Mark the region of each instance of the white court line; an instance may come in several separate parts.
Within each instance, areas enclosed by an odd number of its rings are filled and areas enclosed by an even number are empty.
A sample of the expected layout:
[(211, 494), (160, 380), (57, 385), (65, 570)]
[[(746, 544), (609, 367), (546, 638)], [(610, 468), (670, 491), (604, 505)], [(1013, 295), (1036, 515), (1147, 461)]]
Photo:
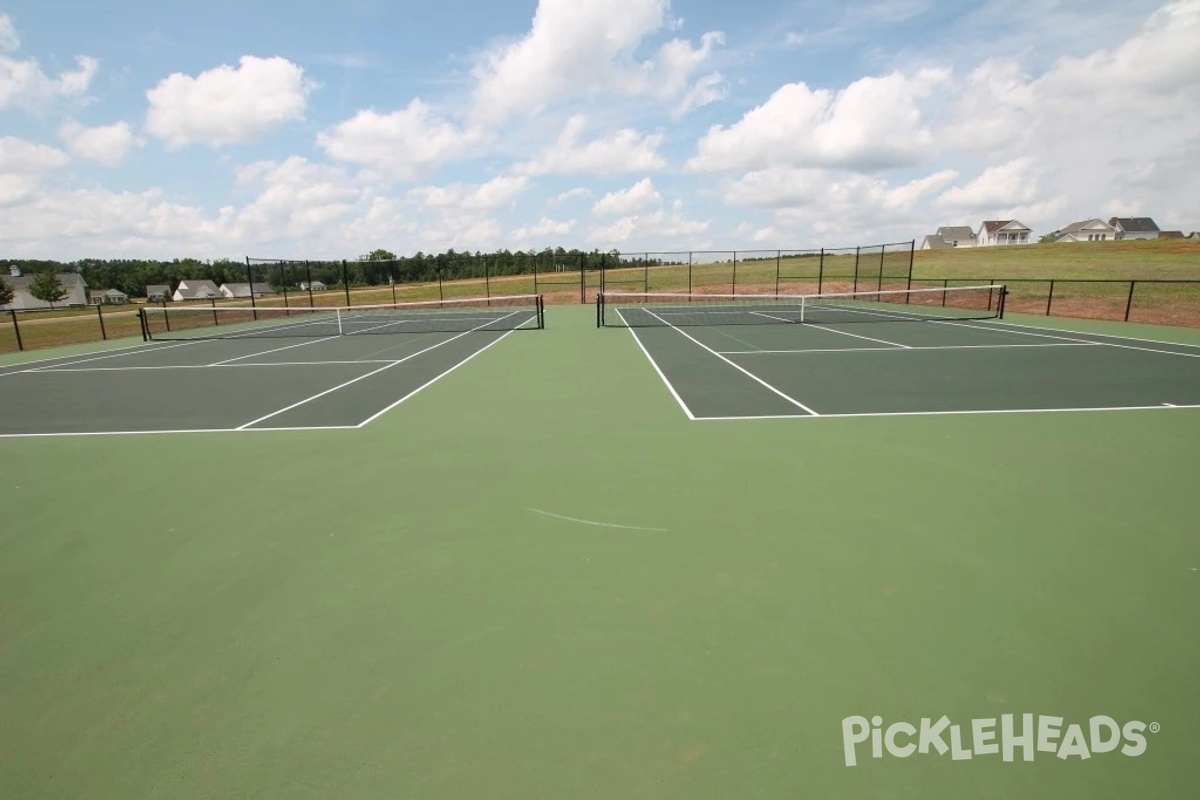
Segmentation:
[(666, 376), (637, 335), (635, 329), (626, 322), (618, 307), (616, 311), (619, 317), (630, 332), (638, 346), (649, 361), (655, 371), (666, 386), (672, 396), (690, 420), (695, 420), (696, 418)]
[[(244, 430), (256, 424), (284, 413), (370, 377), (411, 359), (463, 337), (477, 330), (481, 325), (434, 344), (370, 372), (350, 380), (244, 424), (237, 429)], [(513, 312), (510, 316), (518, 312)]]
[[(870, 337), (839, 330), (824, 325), (812, 323), (803, 323), (811, 327), (843, 335), (848, 337), (880, 343), (901, 349), (912, 349), (911, 346), (877, 338)], [(790, 321), (777, 317), (770, 317), (784, 321)], [(772, 316), (763, 313), (762, 316)]]
[[(1105, 333), (1091, 333), (1083, 331), (1036, 325), (1027, 325), (1009, 322), (1005, 320), (980, 320), (987, 325), (1000, 325), (1038, 330), (1068, 333), (1079, 335), (1087, 335), (1153, 344), (1160, 344), (1193, 348), (1200, 348), (1200, 344), (1194, 343), (1175, 342)], [(1125, 325), (1134, 323), (1121, 323)]]
[(395, 363), (395, 359), (365, 359), (363, 360), (335, 360), (283, 362), (172, 365), (132, 366), (118, 367), (49, 368), (38, 370), (36, 374), (113, 372), (188, 370), (200, 370), (234, 368), (282, 367), (344, 365), (387, 364)]
[(629, 530), (664, 532), (669, 532), (670, 529), (651, 527), (636, 526), (602, 522), (569, 517), (533, 508), (526, 509), (531, 512), (561, 520), (582, 524), (601, 527)]
[(485, 346), (475, 351), (468, 356), (438, 375), (355, 426), (355, 428), (362, 428), (398, 406), (418, 393), (465, 364), (477, 356), (509, 336), (515, 330), (509, 330), (502, 335)]
[(335, 335), (312, 340), (284, 346), (211, 363), (207, 365), (211, 367), (227, 365), (242, 360), (267, 354), (314, 344), (339, 338), (339, 336)]
[[(197, 344), (201, 340), (188, 340), (190, 341), (156, 347), (148, 347), (148, 343), (144, 343), (140, 349), (127, 352), (116, 352), (95, 356), (67, 361), (66, 363), (21, 370), (7, 374), (34, 373), (46, 371), (61, 367), (126, 356), (154, 352)], [(55, 359), (46, 359), (47, 362)]]
[[(1194, 353), (1188, 353), (1107, 342), (1090, 339), (1082, 339), (1042, 333), (1036, 333), (1025, 330), (1014, 330), (1007, 328), (1002, 328), (998, 330), (1011, 334), (1053, 339), (1069, 342), (1097, 344), (1108, 347), (1184, 357), (1200, 358), (1200, 352)], [(934, 324), (947, 325), (954, 325), (979, 330), (987, 330), (977, 325), (943, 320), (931, 320)]]
[(980, 345), (951, 345), (911, 346), (903, 349), (892, 347), (872, 347), (813, 349), (778, 350), (721, 351), (723, 355), (795, 354), (822, 353), (894, 352), (988, 349), (1071, 347), (1102, 346), (1099, 342), (1056, 342), (1050, 343)]
[(25, 433), (12, 433), (0, 434), (0, 439), (81, 437), (182, 434), (246, 433), (268, 431), (278, 432), (287, 431), (348, 430), (353, 430), (355, 426), (300, 426), (287, 428), (261, 428), (244, 430), (233, 428), (174, 429), (168, 430), (156, 429), (116, 431), (47, 432)]
[(820, 416), (817, 412), (786, 394), (757, 376), (696, 339), (681, 329), (671, 324), (648, 309), (643, 309), (649, 314), (702, 348), (749, 377), (756, 382), (790, 403), (800, 408), (813, 416)]
[[(833, 413), (819, 415), (820, 419), (887, 417), (937, 416), (1026, 414), (1133, 411), (1159, 411), (1193, 409), (1200, 409), (1200, 404), (1190, 405), (1164, 405), (1149, 406), (1084, 407), (1072, 408), (997, 409), (894, 412)], [(697, 417), (696, 421), (722, 421), (807, 419), (811, 417), (798, 414), (786, 415), (717, 416)]]

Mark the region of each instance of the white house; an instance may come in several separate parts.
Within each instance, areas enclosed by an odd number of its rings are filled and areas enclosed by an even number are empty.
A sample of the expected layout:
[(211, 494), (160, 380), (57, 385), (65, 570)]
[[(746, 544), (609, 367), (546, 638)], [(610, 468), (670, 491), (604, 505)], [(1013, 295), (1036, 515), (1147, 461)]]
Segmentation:
[(306, 282), (301, 282), (300, 287), (301, 291), (325, 291), (327, 288), (326, 284), (318, 280), (310, 283)]
[[(0, 305), (0, 310), (16, 310), (49, 309), (51, 304), (33, 297), (29, 290), (30, 285), (35, 281), (34, 276), (24, 276), (18, 267), (12, 265), (8, 276), (3, 277), (4, 282), (15, 292), (11, 304)], [(67, 296), (62, 300), (54, 304), (55, 308), (70, 306), (84, 306), (88, 304), (88, 296), (86, 286), (80, 274), (72, 272), (59, 272), (57, 276), (58, 281), (67, 292)]]
[(1109, 225), (1115, 229), (1117, 240), (1158, 239), (1160, 230), (1152, 218), (1122, 218), (1114, 217), (1109, 220)]
[(1025, 244), (1029, 243), (1031, 229), (1016, 220), (987, 220), (982, 223), (976, 237), (976, 246), (992, 246)]
[(1055, 233), (1052, 241), (1056, 243), (1068, 242), (1107, 241), (1116, 240), (1116, 231), (1113, 226), (1099, 219), (1089, 219), (1071, 223)]
[(210, 280), (186, 280), (179, 283), (173, 296), (174, 301), (181, 301), (218, 298), (222, 295), (215, 283)]
[(91, 304), (96, 305), (106, 304), (111, 305), (117, 305), (129, 303), (129, 297), (127, 294), (115, 289), (90, 291), (90, 300)]
[(171, 296), (169, 285), (146, 285), (146, 293), (147, 301), (152, 302), (159, 302)]
[(248, 283), (228, 283), (224, 284), (220, 287), (220, 291), (223, 296), (227, 298), (241, 298), (273, 296), (275, 292), (270, 286), (264, 283), (254, 282), (253, 287)]

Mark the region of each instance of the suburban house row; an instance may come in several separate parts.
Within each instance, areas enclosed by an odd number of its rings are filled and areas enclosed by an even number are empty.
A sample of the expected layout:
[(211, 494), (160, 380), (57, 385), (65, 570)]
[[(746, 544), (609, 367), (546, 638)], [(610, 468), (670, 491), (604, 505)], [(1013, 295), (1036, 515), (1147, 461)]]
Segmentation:
[[(1200, 232), (1193, 232), (1186, 236), (1180, 231), (1162, 231), (1151, 217), (1135, 217), (1127, 218), (1113, 217), (1106, 221), (1096, 218), (1074, 222), (1044, 237), (1041, 241), (1056, 243), (1062, 242), (1109, 241), (1158, 239), (1184, 239), (1200, 242)], [(968, 226), (941, 226), (935, 234), (925, 236), (920, 247), (921, 250), (1027, 244), (1031, 243), (1032, 229), (1017, 220), (984, 220), (976, 230)]]
[[(178, 301), (270, 297), (277, 293), (266, 283), (226, 283), (219, 285), (210, 280), (183, 280), (172, 293), (170, 285), (147, 285), (146, 296), (148, 302)], [(65, 297), (53, 307), (96, 305), (120, 305), (130, 302), (130, 296), (120, 290), (112, 289), (89, 291), (81, 274), (64, 270), (55, 276), (66, 293)], [(14, 264), (3, 279), (13, 291), (12, 303), (0, 306), (0, 310), (30, 310), (49, 309), (51, 304), (33, 296), (30, 289), (36, 277), (24, 274)], [(310, 287), (307, 283), (301, 286), (302, 290), (322, 291), (327, 288), (323, 282), (313, 281)]]

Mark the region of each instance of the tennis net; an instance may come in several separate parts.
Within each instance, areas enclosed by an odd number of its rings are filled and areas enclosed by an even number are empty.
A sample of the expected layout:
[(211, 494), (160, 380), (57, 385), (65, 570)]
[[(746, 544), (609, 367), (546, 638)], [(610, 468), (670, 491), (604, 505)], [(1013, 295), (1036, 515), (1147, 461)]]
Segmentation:
[(208, 305), (146, 306), (140, 309), (143, 337), (145, 341), (269, 337), (324, 337), (362, 335), (442, 332), (501, 331), (544, 328), (544, 303), (541, 295), (515, 295), (338, 307), (295, 307), (228, 305)]
[(1001, 285), (849, 292), (812, 295), (742, 295), (654, 292), (604, 292), (597, 299), (597, 327), (711, 326), (785, 324), (830, 324), (856, 322), (953, 320), (1003, 318), (1005, 287)]

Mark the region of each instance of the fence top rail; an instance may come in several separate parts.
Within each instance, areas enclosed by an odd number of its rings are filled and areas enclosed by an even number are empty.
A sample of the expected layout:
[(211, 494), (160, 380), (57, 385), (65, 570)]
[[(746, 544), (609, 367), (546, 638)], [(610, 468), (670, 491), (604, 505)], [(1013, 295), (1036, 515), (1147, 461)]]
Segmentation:
[(940, 282), (944, 281), (967, 282), (979, 282), (998, 281), (1006, 284), (1019, 283), (1099, 283), (1118, 284), (1141, 283), (1164, 284), (1200, 284), (1200, 278), (1194, 279), (1121, 278), (1057, 278), (1053, 277), (1039, 278), (1003, 278), (953, 277), (930, 277), (926, 278), (914, 276), (912, 282)]

